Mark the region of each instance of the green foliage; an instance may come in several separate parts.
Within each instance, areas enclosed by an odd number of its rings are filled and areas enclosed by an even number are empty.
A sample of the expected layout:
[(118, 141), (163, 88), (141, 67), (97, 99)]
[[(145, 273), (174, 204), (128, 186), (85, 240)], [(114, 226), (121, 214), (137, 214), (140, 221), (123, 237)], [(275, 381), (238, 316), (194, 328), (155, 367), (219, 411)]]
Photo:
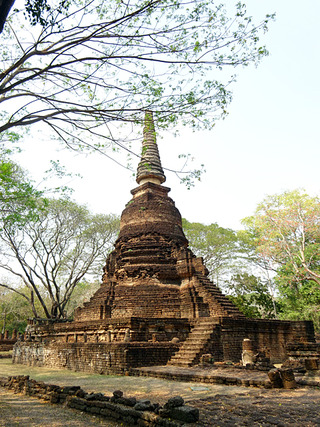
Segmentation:
[(275, 308), (276, 305), (279, 312), (280, 305), (274, 301), (266, 283), (264, 283), (261, 279), (247, 273), (243, 273), (241, 274), (237, 274), (233, 276), (228, 284), (228, 289), (232, 294), (227, 296), (239, 309), (243, 313), (249, 318), (272, 318), (276, 317)]
[(281, 305), (275, 300), (274, 289), (275, 284), (270, 279), (267, 273), (264, 279), (254, 274), (249, 273), (250, 270), (257, 271), (256, 257), (254, 255), (254, 246), (249, 234), (244, 232), (236, 232), (230, 229), (226, 229), (216, 224), (206, 225), (198, 223), (190, 223), (183, 218), (183, 228), (191, 248), (196, 255), (203, 257), (204, 262), (210, 273), (210, 277), (215, 284), (219, 285), (228, 296), (241, 311), (249, 318), (272, 318), (277, 317), (279, 310), (281, 310)]
[(286, 277), (292, 284), (301, 282), (305, 280), (311, 280), (316, 282), (320, 287), (320, 199), (317, 197), (312, 197), (299, 190), (289, 192), (285, 192), (281, 194), (267, 197), (258, 207), (254, 216), (245, 218), (243, 222), (251, 236), (257, 252), (261, 257), (274, 263), (280, 268), (284, 268), (286, 272)]
[(215, 223), (209, 225), (205, 225), (200, 223), (190, 223), (184, 218), (182, 222), (185, 234), (189, 242), (190, 247), (197, 256), (203, 257), (204, 263), (210, 272), (210, 276), (216, 284), (223, 280), (223, 276), (229, 272), (236, 260), (238, 251), (237, 236), (233, 230), (224, 228)]
[(70, 4), (67, 0), (63, 0), (59, 1), (54, 10), (52, 8), (47, 0), (25, 0), (25, 6), (26, 14), (28, 17), (32, 26), (34, 26), (39, 23), (43, 27), (54, 24), (55, 17), (55, 13), (67, 13)]
[(290, 265), (287, 265), (280, 268), (278, 271), (275, 279), (277, 283), (279, 292), (279, 302), (282, 306), (281, 318), (293, 320), (313, 320), (316, 330), (320, 330), (320, 287), (313, 281), (309, 280), (291, 281), (292, 273), (292, 269)]
[(98, 290), (101, 285), (100, 281), (90, 282), (84, 280), (79, 282), (75, 288), (66, 306), (67, 314), (68, 312), (68, 317), (73, 317), (74, 311), (76, 308), (81, 306), (85, 302), (90, 300), (94, 293)]
[[(42, 193), (36, 190), (33, 185), (28, 179), (26, 173), (16, 164), (6, 158), (2, 157), (0, 165), (0, 213), (2, 220), (8, 223), (21, 225), (25, 222), (29, 220), (35, 219), (39, 210), (41, 205), (38, 200)], [(46, 202), (43, 200), (42, 205)]]
[[(23, 293), (30, 294), (29, 290), (24, 286), (16, 286), (16, 290), (20, 293), (15, 292), (15, 293), (7, 289), (0, 288), (0, 332), (3, 332), (4, 330), (8, 330), (10, 335), (15, 328), (19, 332), (23, 333), (27, 324), (27, 319), (33, 317), (33, 313), (30, 304), (28, 300), (22, 296)], [(41, 313), (41, 309), (38, 303), (39, 314)], [(6, 280), (2, 280), (2, 282), (7, 283)]]
[(274, 280), (277, 286), (279, 304), (281, 304), (281, 317), (295, 320), (310, 319), (314, 321), (317, 328), (320, 327), (320, 235), (320, 198), (307, 195), (303, 190), (296, 190), (267, 197), (257, 208), (255, 215), (244, 219), (243, 222), (247, 230), (246, 236), (248, 247), (254, 248), (256, 259), (272, 267), (275, 273)]

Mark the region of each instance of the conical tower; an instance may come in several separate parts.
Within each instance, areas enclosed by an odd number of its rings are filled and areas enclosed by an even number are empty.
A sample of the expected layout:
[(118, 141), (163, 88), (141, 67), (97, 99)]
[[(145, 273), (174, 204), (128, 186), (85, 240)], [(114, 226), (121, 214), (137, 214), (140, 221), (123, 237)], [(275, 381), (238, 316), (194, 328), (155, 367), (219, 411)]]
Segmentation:
[(225, 316), (240, 317), (241, 313), (235, 307), (207, 278), (208, 272), (201, 259), (194, 256), (188, 247), (188, 242), (183, 232), (181, 216), (173, 201), (168, 195), (170, 189), (162, 185), (166, 178), (161, 164), (152, 113), (146, 111), (142, 147), (142, 154), (137, 170), (137, 187), (131, 191), (132, 197), (122, 213), (119, 236), (115, 244), (115, 250), (108, 256), (103, 279), (103, 287), (104, 291), (100, 290), (95, 298), (101, 299), (101, 310), (92, 310), (90, 315), (114, 318), (132, 317), (155, 318), (194, 318), (216, 316)]
[(182, 221), (181, 216), (173, 201), (167, 194), (171, 190), (161, 184), (166, 180), (161, 164), (157, 143), (152, 113), (146, 112), (142, 146), (142, 155), (138, 166), (136, 182), (140, 185), (131, 191), (132, 197), (121, 215), (119, 236), (115, 244), (115, 249), (109, 258), (105, 272), (104, 283), (114, 283), (114, 296), (111, 316), (168, 317), (181, 318), (180, 307), (180, 278), (177, 271), (176, 258), (180, 248), (186, 248), (188, 243), (182, 229)]

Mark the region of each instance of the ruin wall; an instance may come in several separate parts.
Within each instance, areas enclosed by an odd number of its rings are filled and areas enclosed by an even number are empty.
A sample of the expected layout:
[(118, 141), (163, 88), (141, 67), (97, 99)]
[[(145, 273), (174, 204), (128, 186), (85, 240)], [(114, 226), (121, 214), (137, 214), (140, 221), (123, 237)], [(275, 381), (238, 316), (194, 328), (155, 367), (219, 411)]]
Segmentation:
[(173, 343), (53, 343), (49, 344), (37, 342), (19, 342), (14, 346), (12, 362), (32, 366), (42, 366), (103, 374), (125, 374), (129, 369), (143, 366), (164, 365), (178, 349), (178, 345)]
[(6, 330), (5, 332), (0, 334), (0, 351), (5, 351), (3, 352), (10, 351), (13, 349), (13, 347), (17, 340), (17, 331), (15, 330), (14, 329), (11, 336), (10, 336), (8, 331)]
[(81, 342), (86, 343), (111, 342), (160, 341), (158, 342), (171, 341), (174, 337), (181, 341), (185, 340), (190, 331), (190, 327), (188, 319), (161, 318), (139, 318), (134, 317), (130, 318), (107, 319), (82, 322), (66, 322), (50, 323), (50, 321), (36, 322), (33, 324), (28, 325), (27, 340), (47, 341), (52, 341), (64, 343), (74, 343)]
[(292, 342), (299, 342), (303, 343), (315, 341), (314, 334), (313, 322), (309, 321), (289, 321), (267, 320), (256, 319), (252, 320), (248, 319), (239, 321), (231, 318), (224, 318), (220, 320), (221, 332), (221, 344), (223, 356), (223, 360), (229, 360), (237, 363), (241, 358), (242, 346), (243, 339), (247, 338), (251, 339), (254, 344), (254, 351), (263, 353), (270, 358), (272, 363), (282, 363), (287, 357), (286, 346)]

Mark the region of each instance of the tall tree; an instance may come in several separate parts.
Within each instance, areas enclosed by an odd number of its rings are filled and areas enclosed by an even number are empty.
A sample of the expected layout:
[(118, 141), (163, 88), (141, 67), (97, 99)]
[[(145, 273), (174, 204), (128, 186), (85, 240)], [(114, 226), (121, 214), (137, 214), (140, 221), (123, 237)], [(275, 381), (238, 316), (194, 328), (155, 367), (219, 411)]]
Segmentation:
[(75, 0), (65, 8), (65, 2), (57, 0), (52, 2), (40, 1), (39, 19), (35, 13), (34, 27), (23, 18), (24, 7), (17, 2), (3, 32), (0, 48), (1, 67), (0, 80), (0, 101), (2, 108), (0, 119), (0, 135), (10, 131), (20, 134), (22, 130), (40, 122), (47, 125), (52, 134), (73, 148), (89, 146), (99, 150), (116, 142), (122, 148), (125, 141), (118, 138), (119, 130), (117, 126), (117, 140), (113, 136), (112, 124), (127, 123), (132, 124), (143, 120), (142, 111), (148, 110), (155, 111), (159, 125), (182, 123), (193, 126), (210, 127), (218, 116), (225, 114), (227, 105), (231, 98), (228, 86), (233, 79), (231, 72), (221, 73), (222, 69), (258, 62), (268, 53), (258, 38), (266, 30), (271, 16), (267, 16), (262, 22), (255, 24), (247, 12), (245, 5), (239, 2), (230, 7), (207, 1), (147, 0), (124, 1), (112, 0)]
[[(23, 333), (27, 324), (27, 319), (33, 316), (31, 307), (27, 300), (21, 295), (10, 291), (8, 289), (0, 288), (0, 332), (4, 333), (5, 330), (9, 330), (10, 335), (14, 329), (15, 329), (22, 333)], [(23, 287), (19, 287), (16, 289), (20, 292), (28, 292), (28, 290)]]
[[(246, 295), (251, 288), (245, 285), (250, 281), (240, 279), (247, 276), (247, 275), (252, 278), (255, 277), (257, 285), (261, 284), (261, 291), (266, 294), (265, 302), (271, 298), (273, 307), (273, 316), (278, 317), (279, 304), (277, 304), (278, 290), (277, 282), (275, 280), (275, 276), (278, 266), (269, 258), (262, 257), (256, 249), (256, 240), (253, 235), (247, 230), (239, 230), (237, 233), (239, 248), (240, 267), (236, 275), (232, 275), (238, 279), (231, 281), (236, 284), (237, 293), (241, 292), (241, 284), (243, 284), (243, 293)], [(253, 284), (254, 280), (252, 279), (251, 283)], [(258, 286), (257, 286), (256, 290), (258, 293)], [(230, 287), (228, 283), (226, 287)], [(264, 313), (269, 310), (267, 308)]]
[(255, 257), (261, 263), (269, 266), (273, 271), (273, 282), (277, 287), (278, 300), (281, 305), (281, 317), (293, 319), (312, 319), (319, 329), (320, 322), (320, 198), (312, 197), (301, 190), (295, 190), (267, 197), (258, 207), (254, 215), (243, 220), (244, 225), (247, 229), (247, 237), (251, 242), (256, 252)]
[(250, 318), (272, 318), (276, 317), (280, 305), (276, 303), (269, 289), (268, 282), (264, 281), (259, 277), (249, 274), (246, 272), (241, 272), (233, 275), (227, 285), (229, 295), (228, 296), (245, 315)]
[(231, 270), (237, 262), (238, 254), (237, 234), (233, 230), (224, 228), (215, 223), (209, 225), (205, 225), (200, 223), (191, 223), (184, 219), (183, 220), (183, 228), (189, 243), (190, 247), (197, 256), (203, 257), (204, 262), (210, 273), (211, 279), (217, 284), (222, 285), (225, 277), (230, 275)]
[(300, 190), (296, 190), (272, 196), (268, 196), (262, 203), (258, 205), (255, 215), (244, 219), (243, 223), (251, 235), (255, 245), (257, 253), (265, 260), (275, 263), (278, 268), (286, 269), (287, 278), (292, 284), (299, 283), (305, 280), (313, 281), (320, 287), (320, 199), (317, 197), (312, 197)]
[(280, 268), (275, 279), (278, 290), (278, 301), (281, 306), (281, 312), (279, 317), (294, 320), (306, 320), (304, 319), (312, 320), (316, 329), (320, 331), (320, 288), (315, 282), (308, 280), (302, 280), (298, 282), (292, 282), (290, 277), (292, 272), (287, 270), (287, 267)]
[(17, 227), (13, 224), (4, 222), (0, 236), (2, 245), (2, 255), (0, 261), (0, 267), (18, 278), (27, 288), (29, 292), (23, 292), (12, 286), (2, 283), (0, 285), (21, 295), (30, 303), (35, 317), (39, 317), (36, 301), (39, 302), (46, 318), (61, 318), (74, 290), (78, 283), (84, 279), (85, 275), (97, 273), (97, 269), (101, 269), (107, 255), (118, 232), (119, 221), (117, 217), (112, 215), (91, 215), (85, 207), (79, 206), (69, 200), (59, 200), (49, 200), (47, 208), (40, 212), (38, 220), (28, 222), (22, 227)]

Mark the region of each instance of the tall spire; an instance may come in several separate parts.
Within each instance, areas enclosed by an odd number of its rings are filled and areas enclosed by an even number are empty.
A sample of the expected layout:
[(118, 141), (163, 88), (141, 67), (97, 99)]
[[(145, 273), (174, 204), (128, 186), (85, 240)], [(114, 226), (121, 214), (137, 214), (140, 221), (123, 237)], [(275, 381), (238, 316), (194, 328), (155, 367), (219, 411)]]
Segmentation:
[(137, 171), (137, 175), (136, 180), (139, 185), (143, 184), (146, 182), (152, 182), (158, 184), (162, 184), (166, 179), (161, 164), (158, 148), (156, 141), (156, 136), (154, 122), (152, 112), (148, 111), (145, 114), (145, 124), (143, 132), (142, 152), (141, 159), (138, 166)]

